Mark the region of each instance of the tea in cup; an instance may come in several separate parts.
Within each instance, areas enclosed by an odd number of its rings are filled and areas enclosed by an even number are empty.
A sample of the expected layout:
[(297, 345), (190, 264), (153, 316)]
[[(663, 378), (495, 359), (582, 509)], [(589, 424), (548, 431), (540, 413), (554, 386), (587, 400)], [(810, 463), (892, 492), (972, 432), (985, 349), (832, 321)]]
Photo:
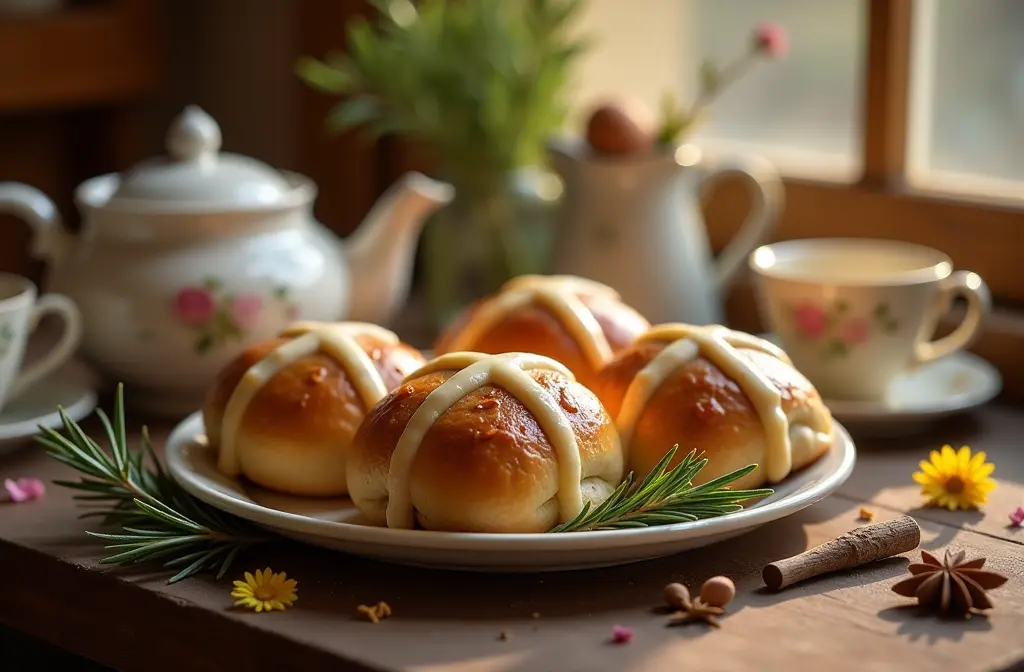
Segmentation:
[[(50, 293), (39, 296), (35, 286), (29, 279), (12, 274), (0, 273), (0, 411), (10, 401), (47, 376), (73, 356), (82, 336), (80, 313), (73, 301), (64, 295)], [(26, 365), (24, 361), (28, 339), (42, 317), (48, 314), (60, 315), (64, 323), (60, 339), (45, 355)]]
[[(890, 382), (906, 369), (946, 356), (970, 345), (991, 305), (988, 287), (975, 272), (954, 271), (950, 258), (937, 250), (914, 244), (882, 239), (797, 239), (763, 246), (751, 253), (749, 264), (756, 276), (762, 312), (795, 365), (827, 399), (875, 400), (883, 397)], [(938, 322), (959, 295), (967, 299), (967, 312), (961, 324), (950, 335), (932, 341)]]

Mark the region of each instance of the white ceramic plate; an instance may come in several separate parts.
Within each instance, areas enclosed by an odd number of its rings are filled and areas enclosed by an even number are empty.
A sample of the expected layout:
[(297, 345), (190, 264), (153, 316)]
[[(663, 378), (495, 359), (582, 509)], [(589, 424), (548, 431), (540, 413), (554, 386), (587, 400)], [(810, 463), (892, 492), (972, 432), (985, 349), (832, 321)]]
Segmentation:
[[(995, 398), (1002, 389), (1002, 380), (998, 370), (982, 358), (969, 352), (958, 352), (951, 355), (899, 374), (891, 384), (884, 398), (877, 401), (824, 400), (834, 417), (856, 429), (866, 426), (894, 430), (901, 428), (909, 430), (919, 428), (923, 423), (976, 408)], [(772, 334), (764, 334), (762, 338), (778, 344), (778, 338)]]
[(855, 446), (847, 431), (837, 424), (835, 445), (820, 461), (792, 476), (775, 488), (776, 494), (743, 511), (713, 519), (650, 528), (558, 534), (492, 534), (397, 530), (360, 524), (359, 513), (350, 500), (300, 498), (271, 493), (250, 484), (223, 476), (217, 471), (212, 451), (206, 444), (201, 416), (197, 412), (178, 425), (167, 442), (166, 457), (169, 472), (189, 493), (212, 506), (268, 528), (293, 539), (362, 556), (406, 564), (478, 571), (523, 572), (575, 569), (623, 564), (667, 555), (711, 544), (754, 530), (761, 525), (792, 514), (820, 500), (836, 490), (851, 474), (855, 460)]
[(60, 428), (62, 424), (57, 408), (62, 407), (71, 420), (80, 421), (96, 408), (95, 375), (80, 362), (70, 361), (52, 375), (38, 382), (20, 396), (6, 404), (0, 414), (0, 455), (32, 444), (31, 438), (38, 433), (40, 425), (53, 429)]

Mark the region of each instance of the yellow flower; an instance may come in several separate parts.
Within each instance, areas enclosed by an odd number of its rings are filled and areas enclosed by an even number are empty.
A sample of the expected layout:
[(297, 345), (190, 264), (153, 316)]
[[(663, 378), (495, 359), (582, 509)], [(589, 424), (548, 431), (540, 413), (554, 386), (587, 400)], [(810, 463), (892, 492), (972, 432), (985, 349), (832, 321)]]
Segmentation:
[(234, 588), (231, 593), (232, 597), (238, 598), (233, 605), (254, 609), (257, 612), (277, 610), (282, 610), (293, 605), (297, 599), (296, 590), (297, 581), (293, 579), (287, 579), (286, 572), (274, 573), (269, 567), (264, 570), (256, 570), (255, 575), (245, 571), (245, 581), (237, 580), (233, 582)]
[(928, 505), (947, 508), (951, 511), (958, 509), (972, 509), (987, 502), (987, 494), (996, 487), (996, 483), (990, 476), (994, 469), (994, 464), (984, 462), (987, 454), (982, 450), (972, 456), (970, 447), (965, 446), (955, 451), (948, 445), (944, 445), (941, 452), (933, 450), (930, 454), (930, 461), (920, 461), (921, 471), (913, 473), (913, 479), (922, 486), (921, 494), (928, 498)]

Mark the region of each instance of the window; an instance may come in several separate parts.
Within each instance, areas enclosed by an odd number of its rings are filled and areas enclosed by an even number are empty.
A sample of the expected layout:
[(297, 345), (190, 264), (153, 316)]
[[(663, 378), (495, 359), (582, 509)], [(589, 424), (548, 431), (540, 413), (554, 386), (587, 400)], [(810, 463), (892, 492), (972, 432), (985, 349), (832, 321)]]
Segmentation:
[(724, 147), (738, 145), (759, 150), (791, 175), (821, 175), (823, 170), (835, 180), (853, 181), (859, 176), (862, 137), (859, 108), (864, 64), (866, 26), (862, 0), (830, 0), (826, 3), (803, 0), (772, 0), (752, 3), (747, 0), (704, 0), (690, 4), (693, 10), (684, 41), (692, 46), (692, 62), (710, 59), (717, 63), (727, 62), (748, 44), (751, 27), (769, 17), (786, 28), (793, 49), (783, 61), (762, 64), (719, 97), (706, 124), (698, 130), (695, 139), (703, 144)]
[(1022, 193), (1024, 180), (1024, 4), (1018, 0), (917, 0), (913, 25), (911, 120), (909, 177), (914, 184), (923, 188), (949, 189), (973, 192)]
[[(693, 138), (702, 145), (758, 152), (773, 160), (787, 179), (787, 202), (777, 237), (852, 236), (897, 238), (936, 247), (952, 255), (957, 266), (983, 275), (1000, 304), (1024, 301), (1024, 284), (1018, 280), (1024, 229), (1024, 1), (1012, 0), (649, 0), (627, 3), (616, 0), (591, 0), (582, 27), (596, 36), (598, 45), (581, 73), (580, 94), (594, 94), (605, 88), (641, 98), (655, 106), (666, 86), (690, 94), (702, 57), (724, 58), (739, 51), (755, 23), (768, 18), (786, 26), (793, 46), (787, 61), (763, 64), (715, 103), (711, 120)], [(710, 240), (719, 249), (730, 239), (743, 216), (746, 198), (741, 187), (726, 184), (707, 206)]]

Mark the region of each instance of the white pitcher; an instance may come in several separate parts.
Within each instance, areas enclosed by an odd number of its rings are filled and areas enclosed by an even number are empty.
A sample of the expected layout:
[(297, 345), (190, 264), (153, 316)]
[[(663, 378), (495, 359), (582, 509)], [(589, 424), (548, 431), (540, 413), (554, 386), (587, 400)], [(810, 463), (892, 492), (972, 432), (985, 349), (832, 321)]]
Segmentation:
[[(565, 182), (563, 209), (553, 257), (553, 273), (577, 275), (605, 283), (619, 291), (623, 299), (653, 323), (682, 322), (697, 324), (723, 323), (722, 295), (743, 267), (750, 252), (770, 237), (783, 203), (783, 186), (777, 170), (766, 160), (754, 155), (713, 156), (691, 145), (633, 158), (597, 157), (581, 143), (558, 141), (549, 147), (554, 166)], [(712, 256), (700, 207), (700, 188), (712, 178), (731, 173), (743, 177), (753, 193), (751, 213), (736, 236), (715, 260)]]

